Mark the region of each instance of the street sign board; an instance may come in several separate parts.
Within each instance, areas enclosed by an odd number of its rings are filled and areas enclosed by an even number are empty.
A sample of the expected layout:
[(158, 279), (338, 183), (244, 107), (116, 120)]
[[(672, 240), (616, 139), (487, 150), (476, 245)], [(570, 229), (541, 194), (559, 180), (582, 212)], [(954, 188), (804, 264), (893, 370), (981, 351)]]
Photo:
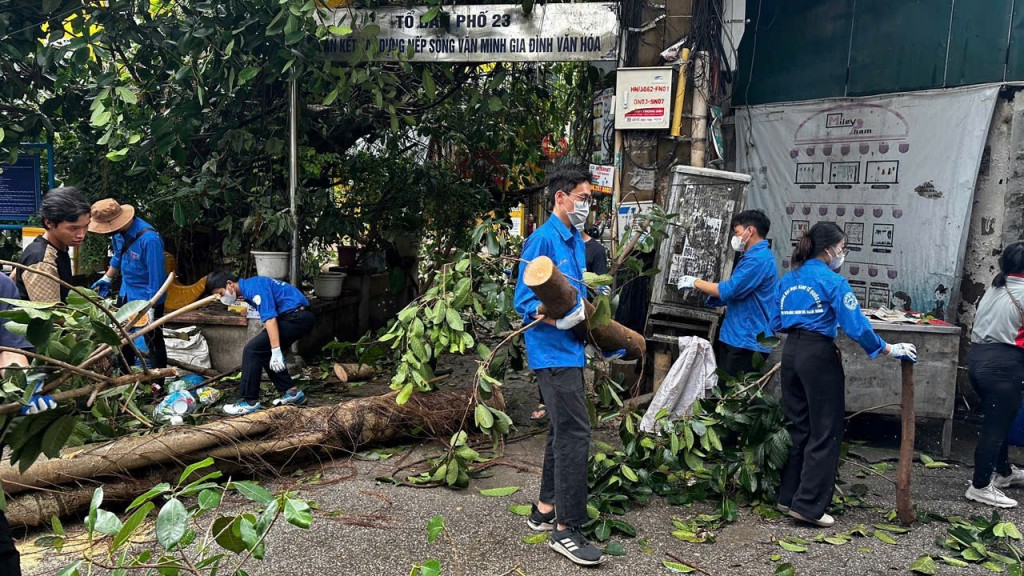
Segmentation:
[(38, 212), (41, 198), (40, 159), (38, 155), (28, 154), (21, 154), (14, 164), (0, 164), (0, 221), (23, 221), (27, 220)]
[(333, 35), (323, 43), (328, 59), (349, 60), (356, 54), (373, 54), (374, 59), (395, 60), (403, 53), (412, 61), (441, 62), (477, 62), (518, 61), (522, 62), (615, 60), (617, 56), (619, 23), (619, 4), (615, 2), (535, 5), (528, 16), (521, 5), (457, 5), (448, 7), (424, 24), (422, 17), (432, 9), (428, 6), (404, 7), (385, 7), (373, 9), (338, 8), (327, 11), (327, 25), (350, 29), (354, 31), (346, 36)]

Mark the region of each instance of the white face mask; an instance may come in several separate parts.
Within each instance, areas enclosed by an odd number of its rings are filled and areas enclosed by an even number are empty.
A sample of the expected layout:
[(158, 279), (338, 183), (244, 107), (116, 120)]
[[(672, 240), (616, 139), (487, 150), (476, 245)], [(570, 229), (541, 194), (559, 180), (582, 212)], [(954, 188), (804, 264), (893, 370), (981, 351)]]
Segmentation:
[(577, 230), (582, 231), (586, 223), (590, 210), (590, 201), (575, 201), (574, 199), (573, 204), (574, 206), (573, 211), (568, 213), (568, 217), (570, 222)]
[(733, 250), (737, 252), (744, 252), (746, 248), (745, 243), (746, 242), (742, 237), (742, 235), (734, 235), (731, 239), (730, 245)]
[(838, 256), (834, 256), (829, 260), (828, 265), (831, 270), (836, 271), (841, 268), (845, 260), (845, 254), (841, 253), (837, 250), (832, 250), (833, 255), (834, 254), (838, 253)]
[(221, 296), (220, 300), (223, 305), (229, 306), (233, 304), (237, 301), (237, 296), (233, 293), (225, 289), (225, 292)]

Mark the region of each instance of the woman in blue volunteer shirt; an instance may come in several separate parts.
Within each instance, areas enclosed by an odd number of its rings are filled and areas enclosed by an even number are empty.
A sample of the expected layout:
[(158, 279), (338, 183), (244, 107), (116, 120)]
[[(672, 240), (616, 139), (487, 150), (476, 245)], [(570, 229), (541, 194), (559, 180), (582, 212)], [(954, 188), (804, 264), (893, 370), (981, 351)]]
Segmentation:
[(782, 401), (792, 442), (786, 467), (783, 471), (778, 499), (778, 509), (796, 519), (825, 527), (833, 525), (834, 520), (826, 511), (831, 502), (844, 426), (845, 400), (845, 379), (840, 353), (834, 341), (839, 326), (873, 358), (884, 352), (894, 359), (916, 362), (916, 348), (911, 344), (887, 344), (873, 330), (849, 284), (837, 271), (844, 262), (846, 238), (839, 226), (831, 222), (819, 222), (802, 236), (792, 256), (794, 270), (783, 276), (777, 288), (777, 307), (773, 309), (772, 330), (787, 333), (781, 364)]
[(309, 302), (297, 288), (280, 280), (259, 276), (239, 280), (237, 276), (224, 271), (214, 271), (207, 276), (206, 290), (221, 297), (221, 302), (229, 306), (240, 298), (255, 307), (265, 328), (247, 343), (243, 351), (242, 372), (239, 385), (240, 401), (224, 406), (224, 413), (231, 415), (247, 414), (262, 408), (259, 402), (261, 373), (265, 371), (281, 396), (273, 401), (273, 405), (300, 404), (305, 401), (305, 393), (294, 386), (282, 351), (311, 331), (315, 323), (315, 317), (309, 309)]

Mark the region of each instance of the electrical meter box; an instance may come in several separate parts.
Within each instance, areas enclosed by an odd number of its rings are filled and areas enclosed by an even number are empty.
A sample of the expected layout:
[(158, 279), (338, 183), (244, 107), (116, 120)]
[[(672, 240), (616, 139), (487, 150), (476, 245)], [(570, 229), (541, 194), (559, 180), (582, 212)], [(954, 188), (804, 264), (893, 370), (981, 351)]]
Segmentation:
[(614, 106), (615, 120), (615, 130), (630, 130), (637, 129), (656, 130), (669, 129), (671, 124), (671, 104), (673, 91), (673, 69), (669, 67), (655, 67), (651, 68), (619, 68), (616, 73), (616, 85)]

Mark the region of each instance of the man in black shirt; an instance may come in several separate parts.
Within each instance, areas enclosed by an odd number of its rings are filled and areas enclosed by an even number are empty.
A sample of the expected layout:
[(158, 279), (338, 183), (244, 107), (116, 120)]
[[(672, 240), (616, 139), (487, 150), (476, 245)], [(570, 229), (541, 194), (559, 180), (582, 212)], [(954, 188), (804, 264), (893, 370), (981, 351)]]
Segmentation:
[[(87, 234), (90, 221), (90, 204), (80, 191), (72, 187), (62, 187), (49, 190), (43, 197), (40, 213), (45, 232), (24, 249), (20, 261), (24, 265), (58, 277), (68, 283), (72, 281), (72, 271), (68, 248), (81, 246)], [(66, 301), (69, 289), (49, 278), (19, 269), (16, 275), (16, 282), (21, 299), (42, 302)]]

